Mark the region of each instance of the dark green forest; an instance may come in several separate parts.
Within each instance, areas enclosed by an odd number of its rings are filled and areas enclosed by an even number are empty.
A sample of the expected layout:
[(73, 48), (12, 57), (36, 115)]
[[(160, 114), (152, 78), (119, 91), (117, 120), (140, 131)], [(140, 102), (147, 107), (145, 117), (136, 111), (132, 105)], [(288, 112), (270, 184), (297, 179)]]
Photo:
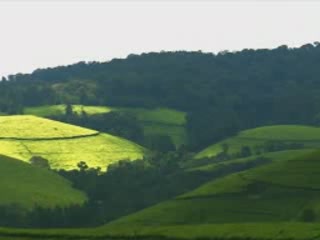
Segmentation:
[(0, 111), (11, 114), (22, 113), (24, 107), (61, 103), (134, 107), (170, 107), (187, 112), (187, 128), (189, 139), (188, 147), (192, 150), (199, 150), (214, 142), (236, 133), (240, 130), (268, 124), (302, 124), (317, 125), (320, 121), (320, 80), (320, 43), (305, 45), (299, 48), (289, 48), (285, 45), (272, 50), (264, 49), (257, 50), (247, 49), (237, 52), (221, 52), (217, 54), (198, 52), (172, 52), (150, 53), (139, 55), (130, 55), (125, 59), (115, 59), (106, 63), (91, 62), (87, 63), (83, 62), (68, 66), (37, 70), (30, 74), (17, 74), (3, 78), (0, 84)]

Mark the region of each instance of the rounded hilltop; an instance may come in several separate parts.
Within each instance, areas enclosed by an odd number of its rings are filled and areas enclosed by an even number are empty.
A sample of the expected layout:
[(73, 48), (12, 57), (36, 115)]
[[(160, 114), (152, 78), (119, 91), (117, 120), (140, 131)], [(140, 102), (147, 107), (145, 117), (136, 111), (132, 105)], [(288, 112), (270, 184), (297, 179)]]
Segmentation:
[(13, 116), (0, 116), (0, 154), (4, 155), (28, 162), (34, 156), (40, 156), (48, 160), (51, 167), (55, 169), (75, 169), (80, 161), (85, 161), (89, 167), (99, 167), (103, 170), (106, 170), (107, 166), (120, 160), (126, 159), (131, 160), (141, 159), (145, 152), (144, 148), (128, 140), (105, 133), (100, 133), (93, 130), (44, 118), (26, 115), (17, 115)]

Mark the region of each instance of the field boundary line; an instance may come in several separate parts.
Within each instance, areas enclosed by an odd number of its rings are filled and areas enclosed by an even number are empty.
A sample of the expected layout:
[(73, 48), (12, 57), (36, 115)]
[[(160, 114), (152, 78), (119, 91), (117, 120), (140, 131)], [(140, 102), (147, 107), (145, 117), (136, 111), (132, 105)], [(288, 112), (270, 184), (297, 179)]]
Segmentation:
[(87, 134), (74, 136), (56, 137), (47, 138), (49, 137), (34, 138), (29, 138), (11, 137), (0, 137), (0, 140), (10, 140), (27, 141), (43, 141), (60, 140), (70, 140), (75, 139), (86, 138), (91, 137), (98, 136), (102, 133), (98, 132), (97, 132), (95, 133)]

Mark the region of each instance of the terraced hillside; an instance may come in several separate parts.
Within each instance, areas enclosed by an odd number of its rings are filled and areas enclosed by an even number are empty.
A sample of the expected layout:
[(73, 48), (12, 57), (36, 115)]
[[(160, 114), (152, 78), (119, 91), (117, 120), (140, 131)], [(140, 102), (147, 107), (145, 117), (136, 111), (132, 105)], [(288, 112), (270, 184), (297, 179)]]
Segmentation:
[(319, 185), (320, 177), (320, 151), (302, 150), (284, 151), (282, 156), (277, 153), (271, 153), (276, 154), (272, 163), (259, 167), (231, 175), (205, 184), (193, 191), (166, 202), (121, 219), (112, 223), (115, 227), (132, 225), (151, 226), (173, 226), (183, 224), (191, 225), (206, 224), (223, 224), (277, 222), (292, 222), (320, 221), (320, 189)]
[(213, 157), (222, 152), (222, 145), (227, 144), (229, 148), (229, 153), (232, 154), (239, 152), (243, 146), (247, 146), (251, 148), (252, 152), (258, 151), (263, 145), (269, 142), (275, 142), (289, 144), (302, 144), (306, 148), (315, 148), (320, 147), (320, 128), (316, 127), (307, 126), (299, 125), (276, 125), (274, 126), (267, 126), (246, 130), (241, 132), (236, 136), (227, 139), (216, 144), (210, 146), (205, 149), (196, 155), (196, 159), (207, 157)]
[[(73, 105), (73, 111), (77, 113), (81, 113), (83, 111), (90, 115), (97, 114), (108, 113), (113, 111), (130, 113), (136, 116), (143, 126), (145, 135), (147, 136), (156, 135), (167, 135), (171, 137), (174, 143), (178, 146), (185, 143), (187, 138), (185, 129), (186, 119), (185, 120), (186, 114), (183, 112), (177, 111), (172, 109), (164, 108), (151, 109), (139, 108), (106, 107), (104, 106), (91, 106)], [(51, 116), (60, 115), (65, 113), (65, 105), (52, 105), (51, 106), (29, 107), (24, 110), (25, 114), (33, 115), (43, 117)]]
[(23, 207), (29, 208), (35, 205), (46, 207), (50, 207), (58, 205), (61, 206), (67, 206), (73, 204), (80, 204), (87, 200), (85, 194), (72, 188), (71, 183), (67, 180), (51, 171), (42, 168), (36, 167), (18, 160), (0, 155), (0, 205), (9, 205), (16, 204)]
[(144, 149), (138, 145), (127, 140), (107, 134), (102, 134), (92, 130), (33, 116), (24, 116), (12, 116), (0, 117), (0, 154), (16, 158), (25, 161), (29, 161), (32, 156), (40, 156), (48, 159), (52, 168), (59, 169), (59, 168), (70, 169), (76, 168), (77, 162), (84, 161), (91, 167), (100, 167), (104, 169), (111, 163), (124, 159), (136, 160), (143, 157)]

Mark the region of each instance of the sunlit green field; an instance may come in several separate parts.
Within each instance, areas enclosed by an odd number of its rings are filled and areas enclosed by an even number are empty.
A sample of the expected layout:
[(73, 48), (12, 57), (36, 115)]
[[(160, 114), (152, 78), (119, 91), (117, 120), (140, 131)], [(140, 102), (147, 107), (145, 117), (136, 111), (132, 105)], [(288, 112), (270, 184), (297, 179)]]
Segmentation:
[(41, 156), (49, 160), (51, 167), (57, 169), (73, 169), (77, 167), (77, 162), (84, 161), (91, 167), (101, 167), (103, 171), (110, 164), (123, 159), (134, 160), (142, 158), (145, 150), (137, 144), (124, 139), (107, 134), (100, 134), (95, 131), (71, 125), (32, 116), (11, 116), (9, 117), (0, 117), (0, 129), (4, 129), (0, 135), (0, 154), (16, 158), (25, 161), (29, 161), (32, 156)]
[[(186, 113), (172, 109), (164, 108), (149, 109), (143, 108), (130, 108), (118, 107), (96, 106), (91, 106), (73, 105), (73, 109), (75, 113), (80, 114), (83, 110), (89, 115), (108, 113), (114, 111), (121, 112), (125, 112), (133, 114), (141, 123), (144, 129), (145, 136), (156, 135), (167, 135), (171, 137), (174, 143), (178, 146), (186, 143), (186, 139), (187, 139), (185, 127), (186, 121)], [(33, 115), (42, 117), (60, 115), (65, 113), (65, 105), (52, 105), (50, 106), (31, 107), (23, 109), (25, 114)]]
[(279, 141), (287, 143), (302, 143), (308, 148), (315, 148), (320, 147), (320, 128), (300, 125), (278, 125), (274, 126), (268, 126), (251, 129), (240, 132), (237, 136), (232, 137), (218, 143), (210, 146), (202, 151), (196, 155), (196, 158), (212, 157), (223, 151), (222, 150), (222, 144), (228, 144), (229, 148), (229, 153), (235, 153), (240, 151), (241, 147), (245, 146), (249, 146), (253, 150), (258, 146), (260, 146), (269, 141)]
[(86, 200), (86, 196), (81, 192), (72, 188), (71, 183), (65, 179), (51, 171), (30, 165), (21, 161), (3, 156), (0, 156), (0, 205), (16, 204), (24, 207), (29, 208), (35, 205), (47, 207), (57, 206), (55, 205), (66, 206), (73, 204), (81, 204)]
[(92, 130), (72, 125), (37, 117), (24, 115), (20, 115), (16, 116), (0, 116), (0, 139), (8, 139), (12, 138), (21, 139), (45, 139), (66, 138), (79, 137), (84, 136), (88, 136), (97, 134), (97, 131)]

